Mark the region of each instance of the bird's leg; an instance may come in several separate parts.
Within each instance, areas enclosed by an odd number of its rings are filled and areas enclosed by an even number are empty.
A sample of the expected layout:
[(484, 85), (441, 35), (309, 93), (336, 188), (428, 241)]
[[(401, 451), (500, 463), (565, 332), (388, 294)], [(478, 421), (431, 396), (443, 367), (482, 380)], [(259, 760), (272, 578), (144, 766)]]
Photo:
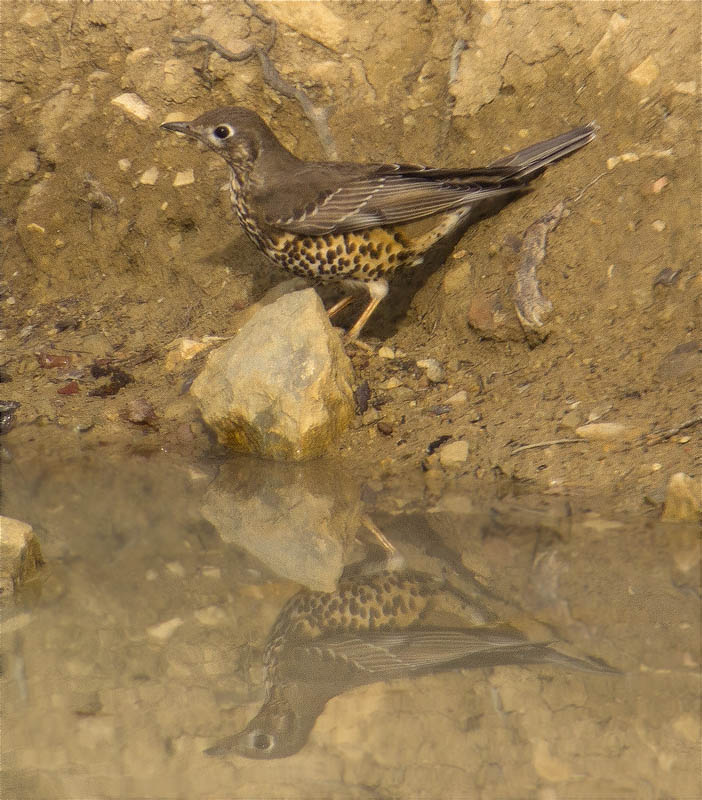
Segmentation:
[(369, 281), (367, 286), (371, 299), (366, 307), (347, 335), (348, 340), (355, 340), (376, 308), (388, 292), (388, 283), (384, 280)]
[(327, 314), (330, 319), (354, 300), (353, 296), (346, 296), (333, 305), (327, 310)]
[(361, 524), (374, 538), (378, 542), (385, 552), (385, 557), (382, 563), (382, 569), (395, 570), (401, 570), (406, 566), (404, 557), (394, 546), (368, 515), (361, 516)]

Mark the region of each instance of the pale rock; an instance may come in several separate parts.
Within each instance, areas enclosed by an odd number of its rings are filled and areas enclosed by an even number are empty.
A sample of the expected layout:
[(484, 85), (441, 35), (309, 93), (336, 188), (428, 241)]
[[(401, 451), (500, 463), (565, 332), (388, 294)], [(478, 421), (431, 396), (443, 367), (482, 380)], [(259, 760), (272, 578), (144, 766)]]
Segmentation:
[(332, 328), (320, 299), (312, 288), (286, 295), (259, 310), (240, 330), (235, 338), (209, 355), (205, 367), (193, 384), (191, 390), (198, 403), (204, 420), (215, 432), (219, 441), (235, 450), (282, 460), (302, 460), (322, 455), (348, 426), (354, 414), (352, 367), (339, 338)]
[(683, 472), (672, 475), (667, 486), (664, 506), (662, 517), (663, 521), (698, 521), (702, 516), (702, 478), (695, 479)]
[(600, 423), (590, 424), (578, 427), (575, 431), (576, 435), (583, 439), (594, 440), (633, 439), (639, 432), (630, 426), (619, 423), (611, 422), (613, 423)]
[(417, 366), (425, 371), (426, 376), (431, 383), (439, 383), (445, 380), (445, 372), (439, 361), (433, 358), (428, 358), (417, 361)]
[(21, 24), (34, 28), (44, 26), (50, 24), (50, 19), (42, 3), (31, 3), (20, 19)]
[(466, 390), (460, 390), (454, 394), (449, 397), (446, 401), (448, 405), (461, 405), (467, 402), (468, 396)]
[(219, 625), (223, 623), (227, 620), (227, 615), (225, 611), (218, 606), (209, 606), (195, 611), (194, 612), (194, 617), (202, 625), (210, 627)]
[(665, 221), (658, 219), (651, 223), (652, 228), (657, 232), (661, 232), (665, 230), (666, 226)]
[(288, 26), (303, 35), (319, 43), (332, 50), (339, 51), (348, 37), (348, 24), (346, 20), (335, 12), (328, 4), (306, 0), (298, 2), (281, 2), (275, 0), (266, 3), (266, 14), (274, 18), (278, 22)]
[(380, 388), (384, 390), (392, 390), (402, 386), (401, 380), (393, 376), (380, 384)]
[(31, 525), (6, 516), (0, 516), (0, 596), (5, 596), (10, 594), (23, 582), (31, 578), (43, 562), (39, 543), (34, 534)]
[(9, 165), (6, 171), (5, 178), (6, 182), (12, 184), (27, 180), (33, 176), (38, 171), (39, 165), (39, 159), (36, 153), (30, 150), (27, 150), (20, 153)]
[(194, 172), (192, 168), (187, 170), (181, 171), (177, 173), (173, 181), (173, 187), (177, 187), (190, 185), (195, 182)]
[(146, 630), (147, 635), (159, 641), (165, 641), (170, 638), (177, 629), (183, 624), (183, 620), (179, 617), (176, 617), (158, 624), (148, 627)]
[(130, 64), (138, 63), (153, 53), (152, 49), (147, 46), (135, 49), (126, 55), (125, 59), (125, 63)]
[(153, 166), (142, 173), (139, 179), (139, 183), (143, 185), (155, 185), (158, 179), (159, 171), (157, 167)]
[(682, 94), (691, 95), (695, 95), (697, 92), (697, 85), (695, 81), (688, 81), (686, 82), (679, 82), (675, 83), (673, 87), (675, 92)]
[(643, 88), (647, 87), (659, 77), (660, 69), (654, 58), (650, 55), (626, 75), (628, 79), (637, 85)]
[(439, 461), (444, 468), (459, 467), (465, 464), (468, 458), (469, 450), (469, 443), (465, 440), (459, 440), (457, 441), (448, 443), (442, 446), (439, 451)]
[(378, 356), (381, 358), (391, 360), (395, 358), (395, 352), (393, 348), (384, 345), (379, 348), (378, 352)]
[(123, 158), (118, 160), (118, 165), (119, 169), (123, 172), (127, 172), (131, 167), (131, 162), (128, 158)]
[(699, 717), (690, 713), (684, 713), (675, 719), (672, 726), (675, 733), (687, 741), (692, 744), (698, 744), (700, 740), (701, 727)]
[(534, 745), (533, 762), (535, 770), (540, 777), (550, 782), (562, 782), (568, 780), (571, 776), (571, 772), (567, 763), (551, 755), (548, 742), (542, 739), (538, 739)]
[(153, 113), (152, 109), (135, 93), (124, 93), (113, 98), (110, 102), (132, 116), (142, 121), (146, 121), (152, 117)]
[(587, 60), (592, 64), (596, 64), (609, 49), (614, 38), (628, 27), (630, 23), (628, 19), (615, 12), (611, 16), (608, 23), (607, 29), (601, 39), (593, 49)]
[(209, 344), (186, 338), (179, 338), (172, 342), (168, 347), (169, 351), (165, 361), (165, 367), (167, 371), (174, 371), (183, 363), (192, 360), (196, 355), (205, 350), (210, 346)]

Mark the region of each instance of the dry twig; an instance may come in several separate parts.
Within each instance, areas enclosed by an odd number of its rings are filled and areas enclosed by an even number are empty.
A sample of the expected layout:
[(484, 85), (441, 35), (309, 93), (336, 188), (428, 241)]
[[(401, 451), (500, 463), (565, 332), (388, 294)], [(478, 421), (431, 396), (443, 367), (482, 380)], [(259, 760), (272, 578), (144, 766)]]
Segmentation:
[(660, 443), (674, 436), (683, 430), (687, 429), (696, 425), (702, 423), (702, 416), (698, 416), (684, 422), (677, 426), (670, 429), (656, 431), (643, 437), (646, 445), (651, 445)]
[(577, 439), (564, 439), (552, 440), (528, 444), (520, 446), (511, 451), (511, 455), (513, 456), (521, 452), (532, 449), (544, 448), (555, 445), (578, 443), (586, 444), (588, 441), (577, 437)]

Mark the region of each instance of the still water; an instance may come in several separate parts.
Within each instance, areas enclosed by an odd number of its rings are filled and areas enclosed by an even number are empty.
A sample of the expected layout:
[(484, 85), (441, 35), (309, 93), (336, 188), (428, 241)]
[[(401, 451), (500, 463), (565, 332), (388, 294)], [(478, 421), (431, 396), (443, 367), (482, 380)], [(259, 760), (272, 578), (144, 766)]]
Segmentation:
[[(658, 798), (700, 797), (700, 533), (694, 526), (658, 523), (653, 516), (619, 520), (598, 507), (574, 514), (565, 498), (527, 496), (471, 497), (455, 489), (430, 502), (407, 487), (367, 485), (330, 461), (291, 467), (244, 459), (190, 463), (161, 452), (116, 462), (99, 453), (70, 462), (3, 464), (3, 513), (33, 524), (47, 562), (40, 576), (2, 606), (2, 798), (184, 798)], [(375, 526), (392, 542), (394, 554), (381, 547)]]

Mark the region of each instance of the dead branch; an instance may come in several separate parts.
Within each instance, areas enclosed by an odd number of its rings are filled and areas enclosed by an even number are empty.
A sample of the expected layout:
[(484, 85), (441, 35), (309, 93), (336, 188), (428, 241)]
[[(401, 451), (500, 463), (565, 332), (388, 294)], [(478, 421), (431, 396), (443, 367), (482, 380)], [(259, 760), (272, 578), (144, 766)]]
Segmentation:
[(579, 443), (587, 443), (587, 440), (578, 438), (576, 439), (562, 439), (539, 442), (520, 446), (515, 449), (509, 454), (513, 456), (521, 452), (532, 449), (545, 448), (553, 445), (557, 445)]

